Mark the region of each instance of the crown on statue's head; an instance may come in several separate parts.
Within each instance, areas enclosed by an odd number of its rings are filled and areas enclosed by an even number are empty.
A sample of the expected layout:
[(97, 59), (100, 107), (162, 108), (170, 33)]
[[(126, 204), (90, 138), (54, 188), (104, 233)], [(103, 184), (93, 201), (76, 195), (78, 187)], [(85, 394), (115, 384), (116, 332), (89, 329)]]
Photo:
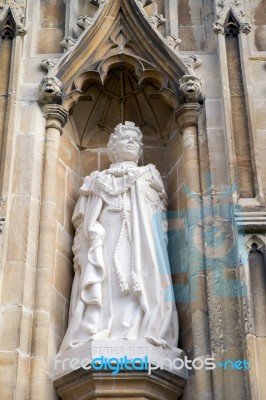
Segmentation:
[(134, 122), (126, 121), (125, 121), (124, 125), (127, 126), (136, 126)]

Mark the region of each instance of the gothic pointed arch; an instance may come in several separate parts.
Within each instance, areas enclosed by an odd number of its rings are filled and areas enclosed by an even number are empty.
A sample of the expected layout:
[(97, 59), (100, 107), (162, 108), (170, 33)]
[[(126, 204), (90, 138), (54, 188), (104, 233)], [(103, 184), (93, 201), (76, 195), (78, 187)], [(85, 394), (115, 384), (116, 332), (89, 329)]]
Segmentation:
[(23, 27), (24, 18), (22, 9), (18, 7), (14, 9), (14, 6), (10, 6), (6, 7), (2, 6), (3, 10), (2, 15), (3, 13), (3, 16), (0, 22), (0, 36), (2, 40), (5, 39), (12, 39), (17, 35), (24, 36), (27, 32), (24, 26)]
[[(63, 90), (62, 97), (63, 107), (70, 112), (74, 131), (78, 133), (77, 142), (80, 147), (87, 147), (88, 142), (94, 137), (90, 144), (96, 147), (101, 144), (98, 139), (100, 132), (110, 133), (116, 124), (127, 120), (131, 120), (138, 124), (143, 130), (148, 142), (154, 140), (162, 145), (166, 142), (170, 132), (178, 130), (174, 116), (174, 111), (178, 108), (179, 102), (178, 98), (179, 80), (182, 76), (191, 74), (192, 64), (199, 65), (195, 58), (183, 59), (176, 49), (169, 37), (165, 39), (157, 29), (159, 22), (155, 23), (156, 16), (150, 17), (145, 10), (146, 3), (133, 0), (102, 1), (94, 18), (84, 18), (77, 23), (85, 29), (77, 42), (65, 37), (62, 44), (67, 50), (60, 62), (49, 71), (49, 76), (56, 76), (62, 83)], [(75, 118), (74, 108), (79, 110), (78, 114), (87, 115), (83, 118)], [(150, 138), (155, 133), (156, 139)]]
[(216, 12), (217, 18), (213, 25), (213, 31), (217, 34), (222, 34), (226, 33), (225, 31), (228, 24), (232, 23), (237, 27), (239, 32), (242, 32), (247, 34), (251, 31), (251, 26), (245, 17), (245, 13), (243, 8), (243, 4), (238, 1), (232, 0), (217, 0), (217, 8)]

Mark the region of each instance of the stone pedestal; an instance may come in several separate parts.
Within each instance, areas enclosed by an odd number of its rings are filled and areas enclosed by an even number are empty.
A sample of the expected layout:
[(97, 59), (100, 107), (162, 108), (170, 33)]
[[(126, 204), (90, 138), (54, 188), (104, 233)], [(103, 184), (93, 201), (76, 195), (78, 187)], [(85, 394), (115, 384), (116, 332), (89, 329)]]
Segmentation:
[(111, 372), (94, 372), (85, 370), (81, 368), (72, 372), (56, 380), (54, 384), (58, 396), (63, 400), (104, 400), (110, 398), (124, 400), (122, 399), (157, 400), (176, 400), (181, 398), (186, 381), (184, 378), (170, 372), (163, 370), (152, 371), (151, 375), (147, 371), (139, 372), (135, 371), (123, 372), (113, 376)]
[[(144, 340), (94, 340), (86, 343), (81, 347), (76, 348), (56, 357), (53, 364), (53, 378), (56, 391), (61, 400), (103, 400), (108, 398), (152, 400), (176, 400), (181, 398), (187, 378), (187, 371), (183, 364), (184, 353), (179, 349), (164, 349), (160, 346), (155, 346)], [(118, 360), (121, 364), (119, 370), (114, 371), (114, 366), (118, 364)], [(136, 360), (133, 368), (132, 360)]]

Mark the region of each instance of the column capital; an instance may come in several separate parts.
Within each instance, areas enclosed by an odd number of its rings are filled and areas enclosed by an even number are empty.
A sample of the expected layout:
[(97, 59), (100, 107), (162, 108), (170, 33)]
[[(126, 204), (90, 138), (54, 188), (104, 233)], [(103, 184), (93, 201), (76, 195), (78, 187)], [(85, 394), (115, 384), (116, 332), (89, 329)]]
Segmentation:
[(197, 103), (185, 103), (180, 106), (177, 110), (175, 114), (175, 117), (176, 121), (180, 128), (183, 134), (184, 129), (187, 127), (193, 126), (197, 126), (198, 125), (198, 121), (199, 113), (201, 109), (201, 105)]
[(68, 112), (61, 105), (57, 104), (47, 104), (43, 105), (43, 113), (46, 119), (46, 129), (49, 128), (55, 128), (59, 130), (61, 135), (63, 132), (63, 128), (65, 125), (67, 121)]

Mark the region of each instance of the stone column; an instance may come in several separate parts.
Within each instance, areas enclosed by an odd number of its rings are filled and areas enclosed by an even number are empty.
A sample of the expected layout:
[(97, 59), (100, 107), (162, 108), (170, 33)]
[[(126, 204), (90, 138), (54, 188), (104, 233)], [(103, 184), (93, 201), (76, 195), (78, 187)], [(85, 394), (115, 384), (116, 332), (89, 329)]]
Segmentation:
[[(56, 243), (56, 201), (57, 179), (57, 167), (60, 136), (63, 128), (67, 120), (67, 111), (59, 104), (45, 104), (43, 107), (44, 116), (46, 117), (44, 155), (43, 165), (42, 196), (40, 217), (39, 244), (36, 276), (34, 314), (31, 351), (31, 378), (29, 392), (29, 398), (39, 400), (47, 398), (46, 393), (47, 388), (48, 350), (50, 318), (50, 303), (51, 297), (49, 293), (52, 283), (55, 259)], [(47, 85), (48, 89), (48, 97), (39, 96), (39, 100), (48, 103), (51, 89), (51, 85), (58, 89), (57, 93), (53, 93), (52, 101), (59, 101), (61, 90), (59, 82), (53, 78), (44, 78), (44, 92)]]
[[(176, 119), (183, 136), (183, 156), (184, 162), (183, 166), (186, 189), (187, 203), (187, 216), (188, 258), (190, 297), (190, 304), (193, 342), (194, 354), (194, 358), (198, 357), (204, 360), (206, 357), (210, 357), (208, 328), (207, 305), (207, 295), (204, 256), (202, 195), (199, 153), (198, 134), (198, 122), (203, 96), (200, 80), (193, 76), (185, 75), (180, 81), (180, 98), (183, 103), (176, 112)], [(197, 400), (205, 400), (212, 399), (211, 376), (210, 371), (203, 369), (195, 370), (195, 381), (197, 396)]]

